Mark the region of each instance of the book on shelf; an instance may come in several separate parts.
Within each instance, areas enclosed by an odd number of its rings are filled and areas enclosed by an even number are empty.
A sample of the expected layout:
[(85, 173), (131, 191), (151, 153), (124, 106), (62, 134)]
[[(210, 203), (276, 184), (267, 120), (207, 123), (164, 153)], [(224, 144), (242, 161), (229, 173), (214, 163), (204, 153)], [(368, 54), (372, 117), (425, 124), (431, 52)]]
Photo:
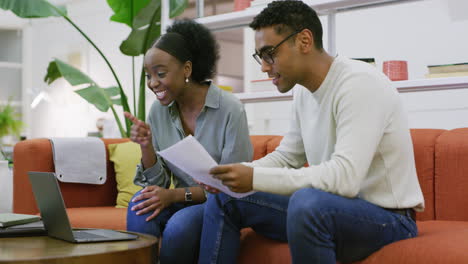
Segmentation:
[(16, 225), (25, 224), (33, 222), (40, 221), (40, 216), (36, 215), (21, 214), (11, 213), (0, 213), (0, 227), (7, 227)]
[(468, 76), (468, 71), (463, 71), (465, 72), (455, 72), (437, 73), (430, 73), (425, 75), (427, 79), (428, 78), (440, 78), (451, 77), (455, 77)]
[(430, 65), (426, 66), (428, 67), (429, 74), (448, 73), (461, 72), (468, 72), (468, 63), (454, 63), (456, 64), (450, 64), (434, 65)]
[(375, 60), (375, 58), (352, 58), (353, 60), (357, 60), (369, 63), (370, 64), (375, 66), (376, 65)]

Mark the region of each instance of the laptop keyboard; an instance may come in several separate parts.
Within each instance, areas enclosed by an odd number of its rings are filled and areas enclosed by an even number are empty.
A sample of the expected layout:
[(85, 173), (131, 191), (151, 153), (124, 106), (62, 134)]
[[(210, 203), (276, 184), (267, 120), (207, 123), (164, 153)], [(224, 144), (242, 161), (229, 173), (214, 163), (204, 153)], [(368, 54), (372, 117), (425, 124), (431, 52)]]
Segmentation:
[(74, 234), (75, 239), (92, 239), (103, 238), (107, 238), (104, 236), (102, 236), (94, 234), (90, 232), (82, 231), (73, 231), (73, 236)]

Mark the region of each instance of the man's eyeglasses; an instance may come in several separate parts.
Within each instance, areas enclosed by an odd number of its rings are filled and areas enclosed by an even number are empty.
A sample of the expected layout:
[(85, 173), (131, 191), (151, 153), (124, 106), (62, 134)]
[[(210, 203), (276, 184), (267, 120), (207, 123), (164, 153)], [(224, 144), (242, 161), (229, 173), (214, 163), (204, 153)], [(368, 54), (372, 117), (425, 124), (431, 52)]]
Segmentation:
[(273, 64), (274, 63), (274, 59), (273, 57), (275, 53), (277, 48), (282, 44), (288, 40), (288, 39), (302, 31), (303, 30), (299, 30), (289, 35), (284, 39), (276, 45), (272, 47), (264, 49), (258, 53), (257, 51), (252, 55), (257, 62), (261, 65), (262, 65), (262, 60), (267, 63), (269, 64)]

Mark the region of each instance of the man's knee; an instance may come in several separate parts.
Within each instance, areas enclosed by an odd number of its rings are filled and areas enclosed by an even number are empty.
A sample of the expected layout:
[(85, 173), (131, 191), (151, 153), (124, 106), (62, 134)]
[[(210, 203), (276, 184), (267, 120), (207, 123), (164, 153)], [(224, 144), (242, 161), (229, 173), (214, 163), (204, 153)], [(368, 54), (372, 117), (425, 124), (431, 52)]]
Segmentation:
[(216, 194), (210, 194), (208, 197), (207, 201), (205, 202), (205, 206), (206, 210), (219, 209), (223, 209), (225, 204), (232, 200), (233, 198), (229, 196), (224, 193), (220, 193)]
[(288, 213), (288, 218), (301, 218), (297, 220), (305, 219), (304, 217), (316, 214), (320, 212), (322, 208), (327, 207), (330, 194), (326, 192), (312, 188), (305, 188), (297, 191), (292, 195), (289, 202)]

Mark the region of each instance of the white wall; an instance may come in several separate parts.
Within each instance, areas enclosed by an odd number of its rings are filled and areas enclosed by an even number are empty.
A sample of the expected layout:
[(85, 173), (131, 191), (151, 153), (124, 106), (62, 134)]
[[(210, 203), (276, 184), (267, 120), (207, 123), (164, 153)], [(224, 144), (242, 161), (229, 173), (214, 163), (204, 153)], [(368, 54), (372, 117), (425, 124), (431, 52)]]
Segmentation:
[[(408, 60), (409, 79), (423, 79), (427, 73), (427, 65), (468, 62), (468, 0), (426, 0), (408, 3), (344, 13), (337, 15), (337, 47), (338, 53), (350, 57), (375, 57), (378, 69), (382, 69), (382, 62), (386, 60)], [(450, 129), (468, 126), (468, 89), (458, 90), (407, 93), (400, 94), (408, 112), (410, 128), (437, 128)]]
[[(243, 67), (238, 65), (244, 65), (244, 59), (241, 55), (243, 50), (243, 41), (230, 41), (217, 39), (220, 47), (220, 52), (221, 56), (217, 66), (217, 75), (215, 83), (220, 85), (231, 86), (233, 92), (243, 92)], [(225, 32), (224, 34), (229, 34), (229, 32)]]
[[(425, 0), (415, 2), (341, 13), (337, 15), (337, 52), (348, 57), (375, 57), (380, 70), (383, 60), (403, 59), (409, 62), (409, 78), (422, 78), (426, 72), (426, 65), (468, 61), (468, 9), (466, 0)], [(29, 90), (37, 91), (44, 90), (49, 94), (49, 101), (44, 100), (30, 113), (28, 124), (28, 137), (73, 136), (84, 136), (90, 131), (96, 130), (95, 122), (100, 116), (113, 120), (112, 114), (99, 112), (78, 96), (63, 82), (58, 82), (49, 87), (43, 82), (48, 62), (54, 57), (67, 60), (70, 53), (82, 53), (82, 68), (101, 86), (110, 86), (116, 84), (109, 70), (100, 57), (74, 29), (61, 18), (31, 20), (30, 66), (31, 73)], [(82, 0), (70, 2), (68, 6), (70, 16), (96, 43), (105, 52), (120, 78), (128, 96), (131, 97), (131, 58), (121, 54), (118, 47), (131, 30), (125, 25), (108, 21), (112, 13), (105, 1)], [(449, 128), (465, 126), (468, 105), (463, 98), (467, 98), (467, 89), (458, 91), (413, 93), (401, 94), (410, 115), (410, 127), (432, 127)], [(281, 134), (287, 130), (287, 120), (290, 102), (262, 103), (255, 107), (247, 105), (250, 123), (254, 134)], [(221, 55), (234, 58), (229, 65), (229, 70), (219, 68), (222, 73), (242, 69), (242, 62), (234, 62), (244, 53), (244, 58), (252, 62), (245, 67), (249, 73), (258, 67), (251, 57), (252, 49), (237, 50), (236, 52), (223, 51)], [(155, 99), (147, 92), (147, 107)], [(326, 17), (321, 18), (326, 29)], [(450, 104), (454, 100), (458, 100), (456, 105)], [(141, 57), (136, 64), (141, 65)], [(139, 76), (139, 66), (136, 75)]]
[[(48, 64), (52, 58), (58, 58), (70, 62), (70, 54), (81, 54), (81, 69), (85, 72), (98, 84), (103, 87), (115, 86), (116, 82), (105, 62), (93, 47), (69, 24), (59, 17), (37, 20), (31, 20), (32, 41), (31, 45), (33, 70), (31, 79), (33, 85), (31, 89), (36, 93), (41, 90), (46, 91), (49, 96), (48, 100), (41, 101), (37, 107), (33, 109), (28, 123), (29, 137), (75, 137), (86, 136), (88, 132), (97, 130), (95, 123), (98, 118), (104, 117), (112, 121), (114, 116), (110, 113), (102, 113), (76, 94), (70, 86), (64, 81), (58, 81), (50, 86), (46, 85), (43, 80)], [(129, 34), (130, 28), (122, 24), (109, 21), (112, 12), (105, 1), (87, 1), (72, 1), (67, 7), (71, 18), (95, 43), (104, 53), (114, 68), (122, 84), (132, 106), (131, 57), (122, 55), (119, 50), (119, 45)], [(136, 62), (136, 81), (138, 86), (140, 69), (142, 61), (140, 57)], [(121, 107), (117, 107), (119, 112), (121, 114)]]
[[(427, 65), (468, 62), (468, 0), (426, 0), (420, 1), (345, 12), (336, 14), (336, 49), (338, 54), (351, 58), (372, 57), (376, 59), (376, 66), (380, 71), (384, 60), (408, 60), (409, 79), (422, 79), (427, 72)], [(407, 93), (400, 94), (409, 115), (409, 124), (411, 128), (438, 128), (449, 129), (468, 126), (468, 89), (456, 90)], [(260, 104), (251, 104), (247, 106), (250, 124), (252, 128), (251, 132), (255, 134), (274, 134), (288, 131), (285, 125), (285, 114), (291, 110), (291, 102), (272, 102)], [(261, 74), (257, 63), (252, 60), (250, 64), (244, 69), (245, 75), (253, 79), (266, 78), (266, 74)], [(244, 53), (244, 57), (253, 52), (253, 34), (247, 30), (243, 38), (252, 42)], [(251, 85), (246, 77), (246, 86), (251, 91), (275, 89), (273, 85), (261, 86)], [(324, 27), (324, 46), (327, 47), (326, 17), (320, 17)]]

